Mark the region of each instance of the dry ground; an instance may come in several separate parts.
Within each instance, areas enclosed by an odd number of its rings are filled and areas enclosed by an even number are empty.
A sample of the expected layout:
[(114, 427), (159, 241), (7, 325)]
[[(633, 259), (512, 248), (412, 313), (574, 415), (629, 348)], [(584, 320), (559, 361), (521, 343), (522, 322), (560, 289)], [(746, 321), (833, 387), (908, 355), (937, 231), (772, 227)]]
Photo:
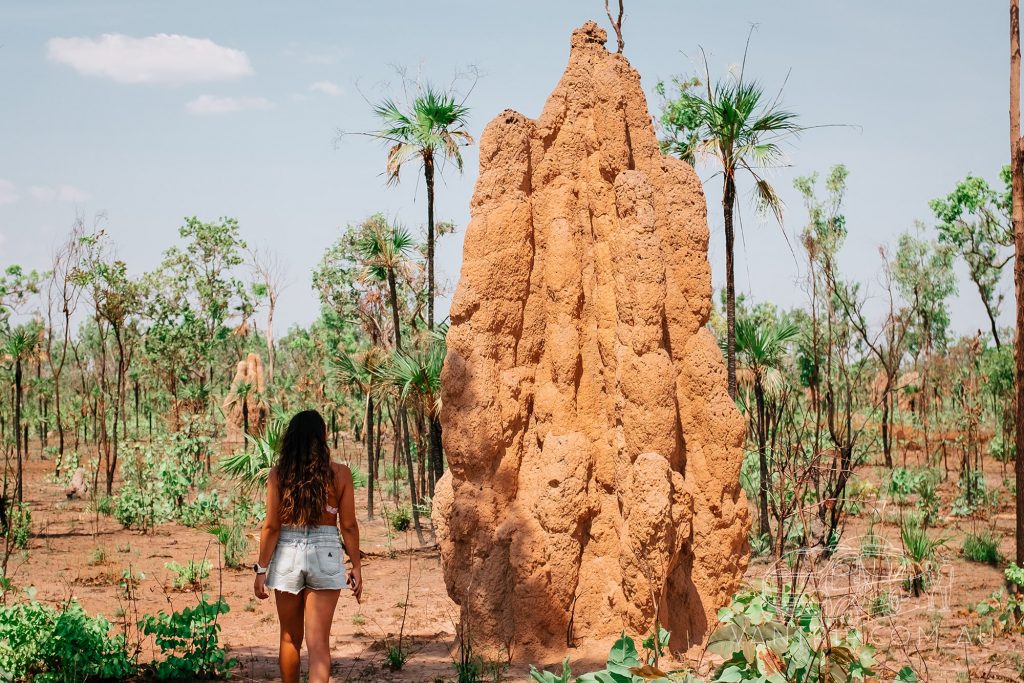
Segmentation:
[[(995, 635), (972, 608), (1004, 583), (999, 569), (967, 562), (959, 554), (963, 533), (990, 525), (1001, 534), (1003, 555), (1013, 555), (1013, 517), (1009, 494), (1005, 491), (1000, 512), (987, 519), (943, 518), (936, 534), (948, 539), (942, 551), (940, 575), (926, 597), (911, 598), (903, 588), (897, 561), (860, 562), (858, 538), (866, 532), (868, 510), (875, 509), (882, 519), (873, 529), (900, 548), (897, 521), (901, 506), (869, 495), (861, 515), (852, 519), (844, 537), (841, 559), (828, 564), (828, 589), (840, 595), (827, 601), (826, 612), (855, 614), (872, 641), (895, 665), (910, 661), (925, 681), (1024, 680), (1024, 637)], [(34, 454), (27, 468), (26, 495), (32, 509), (32, 532), (27, 554), (12, 558), (9, 575), (18, 588), (34, 587), (40, 600), (57, 603), (75, 596), (89, 613), (100, 613), (115, 622), (127, 607), (117, 586), (126, 567), (145, 574), (138, 591), (138, 611), (145, 613), (194, 604), (194, 594), (170, 591), (171, 575), (164, 563), (209, 558), (217, 565), (217, 543), (209, 533), (169, 523), (146, 535), (122, 529), (112, 517), (96, 516), (89, 501), (66, 501), (60, 487), (48, 481), (52, 466)], [(362, 606), (346, 595), (337, 609), (332, 638), (335, 681), (446, 681), (454, 678), (456, 606), (447, 598), (436, 549), (415, 549), (415, 534), (401, 534), (389, 543), (382, 520), (365, 520), (365, 489), (357, 492), (363, 541), (365, 593)], [(277, 629), (273, 602), (253, 599), (251, 571), (226, 569), (212, 574), (206, 592), (223, 594), (232, 609), (223, 619), (222, 641), (240, 662), (235, 679), (278, 681), (276, 666)], [(403, 671), (393, 672), (383, 668), (384, 641), (396, 638), (405, 613), (404, 635), (412, 654)], [(594, 644), (585, 651), (569, 652), (579, 672), (598, 667), (608, 644)], [(895, 613), (875, 618), (861, 612), (868, 600), (886, 591)], [(771, 563), (755, 560), (747, 575), (752, 585), (775, 570)], [(1003, 488), (1002, 466), (991, 462), (986, 473), (990, 487)], [(954, 472), (941, 489), (944, 513), (956, 493)], [(513, 666), (504, 680), (528, 680), (525, 666)], [(878, 483), (884, 470), (867, 467), (860, 475)], [(103, 563), (91, 564), (97, 547), (107, 555)], [(848, 590), (836, 590), (845, 580)]]

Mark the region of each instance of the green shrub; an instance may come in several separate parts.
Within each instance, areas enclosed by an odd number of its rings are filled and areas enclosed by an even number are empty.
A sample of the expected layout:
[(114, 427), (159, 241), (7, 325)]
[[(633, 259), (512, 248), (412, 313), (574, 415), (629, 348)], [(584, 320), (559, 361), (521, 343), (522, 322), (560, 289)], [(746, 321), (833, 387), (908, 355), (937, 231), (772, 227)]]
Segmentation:
[(757, 451), (744, 451), (744, 456), (741, 466), (739, 477), (740, 483), (749, 500), (754, 501), (758, 500), (760, 483), (759, 464), (759, 456)]
[(409, 529), (412, 521), (411, 510), (406, 506), (400, 506), (393, 511), (389, 511), (386, 516), (393, 529), (401, 532)]
[(89, 617), (77, 602), (73, 600), (60, 610), (35, 601), (11, 605), (0, 606), (0, 668), (6, 680), (30, 680), (42, 683), (83, 683), (88, 680), (126, 678), (134, 672), (135, 666), (128, 654), (123, 635), (110, 635), (111, 624), (101, 616)]
[(891, 472), (887, 486), (887, 490), (892, 497), (899, 502), (904, 502), (911, 494), (917, 494), (921, 498), (926, 498), (930, 502), (936, 499), (936, 488), (940, 480), (940, 475), (936, 470), (928, 468), (919, 468), (911, 469), (896, 467)]
[(186, 565), (180, 565), (174, 562), (167, 562), (164, 567), (174, 573), (173, 584), (174, 588), (181, 590), (186, 589), (202, 590), (204, 580), (209, 577), (211, 566), (210, 560), (204, 560), (197, 562), (191, 559)]
[(113, 516), (123, 527), (140, 531), (144, 533), (151, 531), (159, 522), (164, 521), (163, 517), (160, 513), (154, 497), (147, 494), (146, 490), (125, 485), (114, 502)]
[(1008, 462), (1012, 461), (1015, 450), (1014, 443), (1003, 438), (1002, 433), (996, 433), (989, 441), (987, 445), (988, 452), (991, 457), (1000, 462)]
[(202, 596), (196, 606), (168, 614), (162, 611), (155, 615), (147, 615), (138, 625), (144, 636), (153, 636), (161, 657), (151, 662), (149, 666), (153, 676), (160, 680), (188, 680), (226, 677), (230, 671), (238, 662), (234, 659), (228, 659), (226, 653), (219, 643), (220, 624), (219, 616), (228, 612), (230, 608), (223, 598), (213, 603), (208, 602), (206, 596)]
[[(710, 637), (707, 650), (726, 660), (716, 669), (714, 681), (762, 680), (777, 681), (862, 681), (875, 676), (875, 648), (864, 641), (859, 631), (836, 624), (826, 630), (821, 606), (808, 596), (791, 597), (787, 592), (780, 597), (773, 593), (747, 591), (738, 593), (729, 605), (718, 612), (720, 624)], [(833, 655), (825, 658), (815, 647), (827, 648)], [(785, 604), (785, 614), (779, 614), (776, 602)]]
[(167, 521), (170, 517), (171, 509), (161, 492), (158, 474), (159, 463), (155, 457), (152, 446), (137, 444), (129, 445), (133, 450), (127, 453), (120, 466), (123, 483), (113, 503), (113, 517), (125, 528), (149, 533), (157, 524)]
[(157, 462), (156, 467), (161, 498), (179, 515), (186, 503), (190, 491), (206, 489), (207, 481), (205, 462), (207, 457), (212, 455), (212, 439), (204, 433), (208, 429), (204, 417), (192, 417), (182, 430), (174, 433), (166, 443), (161, 443), (165, 456)]
[(913, 491), (919, 477), (914, 471), (901, 467), (895, 467), (891, 472), (887, 488), (889, 494), (898, 500), (902, 500), (909, 496)]
[(901, 521), (901, 538), (903, 543), (905, 560), (912, 572), (907, 584), (913, 596), (917, 597), (923, 594), (934, 570), (934, 562), (937, 549), (946, 543), (946, 539), (930, 537), (921, 515), (907, 515)]
[(385, 656), (385, 665), (392, 671), (397, 671), (402, 669), (409, 658), (410, 654), (409, 650), (400, 644), (391, 644), (386, 647)]
[(232, 523), (216, 525), (207, 528), (207, 531), (215, 536), (221, 544), (223, 549), (225, 566), (233, 568), (244, 567), (249, 546), (249, 542), (245, 534), (245, 525), (233, 521)]
[(874, 531), (873, 523), (861, 539), (860, 548), (862, 556), (866, 558), (883, 556), (887, 548), (887, 543), (885, 539)]
[(1009, 565), (1004, 571), (1004, 576), (1007, 582), (1016, 586), (1018, 592), (1024, 592), (1024, 568), (1019, 567), (1015, 562)]
[(406, 480), (407, 473), (405, 467), (401, 465), (397, 467), (393, 465), (385, 465), (385, 478), (394, 482)]
[(225, 506), (216, 490), (209, 493), (201, 493), (192, 501), (185, 504), (178, 508), (177, 517), (182, 524), (194, 528), (218, 524), (225, 515)]
[(938, 518), (940, 510), (940, 499), (938, 493), (938, 481), (936, 477), (926, 476), (920, 479), (916, 484), (914, 490), (918, 497), (916, 503), (916, 507), (923, 516), (926, 525), (932, 525)]
[(27, 503), (21, 503), (13, 506), (8, 514), (8, 529), (9, 539), (13, 547), (19, 549), (23, 549), (27, 548), (31, 532), (31, 512)]
[(964, 557), (970, 561), (996, 566), (1000, 564), (1003, 559), (999, 549), (1000, 538), (994, 532), (986, 530), (979, 533), (969, 533), (964, 537), (962, 549)]
[(881, 616), (886, 616), (895, 613), (895, 609), (891, 592), (886, 590), (879, 593), (871, 597), (868, 602), (867, 608), (868, 614), (874, 617)]
[(752, 557), (758, 557), (767, 555), (771, 552), (772, 546), (772, 539), (769, 534), (759, 535), (752, 526), (748, 535), (748, 540)]
[(994, 503), (997, 499), (996, 495), (988, 493), (983, 472), (969, 468), (962, 471), (958, 482), (960, 490), (950, 509), (953, 515), (963, 517), (971, 515), (981, 507)]
[(530, 670), (531, 678), (538, 683), (572, 683), (572, 672), (569, 663), (569, 656), (562, 661), (562, 670), (559, 675), (545, 670), (537, 670), (532, 664)]
[[(825, 617), (819, 604), (807, 595), (793, 597), (786, 591), (781, 597), (771, 592), (742, 591), (734, 596), (730, 605), (718, 611), (719, 624), (710, 637), (706, 651), (723, 659), (708, 680), (717, 683), (756, 681), (765, 683), (842, 681), (846, 683), (871, 680), (876, 676), (875, 648), (864, 641), (859, 631), (837, 622), (826, 627)], [(644, 653), (639, 652), (633, 639), (623, 634), (612, 647), (604, 669), (574, 677), (567, 657), (562, 663), (560, 673), (540, 671), (531, 666), (530, 676), (537, 683), (640, 683), (644, 681), (672, 681), (678, 683), (701, 683), (693, 674), (684, 672), (665, 673), (655, 668), (655, 649), (660, 651), (668, 640), (668, 632), (660, 628), (657, 640), (652, 635), (643, 641)], [(897, 673), (895, 681), (917, 681), (916, 675), (908, 665)], [(781, 613), (777, 604), (786, 605)]]
[(91, 566), (95, 566), (105, 564), (107, 561), (107, 552), (105, 547), (101, 546), (96, 546), (90, 553), (87, 562)]
[(109, 515), (113, 515), (115, 501), (113, 497), (104, 495), (94, 501), (94, 509), (100, 514)]

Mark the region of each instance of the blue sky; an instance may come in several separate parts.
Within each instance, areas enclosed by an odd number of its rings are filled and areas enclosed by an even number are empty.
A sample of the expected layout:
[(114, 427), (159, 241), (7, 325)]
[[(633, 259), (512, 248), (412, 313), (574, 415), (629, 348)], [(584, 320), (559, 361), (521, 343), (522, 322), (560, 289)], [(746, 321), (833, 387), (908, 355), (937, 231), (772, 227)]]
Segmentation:
[[(288, 269), (290, 285), (281, 297), (277, 319), (284, 325), (310, 322), (318, 311), (308, 274), (343, 225), (380, 210), (417, 229), (425, 219), (425, 194), (413, 172), (396, 188), (386, 188), (381, 172), (386, 151), (370, 139), (351, 137), (336, 145), (336, 130), (366, 131), (375, 125), (366, 100), (396, 92), (395, 64), (442, 84), (473, 65), (482, 73), (469, 99), (473, 134), (506, 107), (536, 118), (565, 66), (570, 32), (588, 18), (603, 19), (602, 0), (331, 2), (276, 3), (228, 0), (205, 2), (5, 0), (0, 9), (0, 267), (15, 263), (42, 269), (80, 211), (90, 224), (98, 213), (130, 269), (137, 274), (155, 266), (187, 215), (236, 217), (249, 244), (277, 251)], [(794, 236), (806, 219), (791, 179), (842, 162), (850, 168), (847, 212), (850, 237), (840, 262), (845, 271), (878, 292), (879, 244), (890, 244), (917, 219), (930, 222), (927, 200), (946, 193), (968, 171), (994, 180), (1007, 155), (1007, 10), (1004, 3), (908, 0), (901, 2), (627, 0), (626, 55), (640, 72), (656, 115), (656, 80), (694, 72), (699, 44), (707, 51), (714, 76), (740, 60), (749, 26), (756, 24), (747, 68), (773, 90), (787, 80), (783, 100), (809, 124), (849, 124), (809, 131), (788, 149), (792, 166), (771, 176), (788, 205), (783, 229)], [(759, 219), (749, 207), (749, 186), (741, 186), (745, 203), (737, 273), (739, 291), (789, 307), (803, 302), (796, 261), (776, 224)], [(438, 267), (452, 286), (458, 277), (462, 236), (477, 170), (476, 149), (470, 148), (462, 177), (450, 168), (438, 190), (438, 216), (461, 227), (440, 246)], [(960, 294), (953, 304), (953, 326), (962, 333), (985, 327), (984, 312), (961, 266)], [(708, 185), (715, 287), (722, 286), (723, 250), (716, 180)], [(1012, 321), (1009, 302), (1002, 322)]]

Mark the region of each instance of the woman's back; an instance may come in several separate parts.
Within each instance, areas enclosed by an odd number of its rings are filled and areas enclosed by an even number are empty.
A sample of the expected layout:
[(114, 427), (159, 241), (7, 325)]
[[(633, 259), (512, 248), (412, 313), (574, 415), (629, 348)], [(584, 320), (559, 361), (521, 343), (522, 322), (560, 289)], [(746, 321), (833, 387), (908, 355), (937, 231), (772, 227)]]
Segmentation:
[[(343, 468), (348, 469), (345, 465), (331, 462), (332, 480), (327, 489), (327, 497), (317, 524), (321, 526), (338, 526), (338, 511), (343, 497), (345, 493), (344, 488)], [(281, 523), (286, 526), (299, 526), (294, 520), (288, 519), (287, 515), (282, 513)], [(276, 466), (271, 472), (271, 476), (277, 478), (278, 474)], [(281, 490), (281, 495), (285, 494)]]

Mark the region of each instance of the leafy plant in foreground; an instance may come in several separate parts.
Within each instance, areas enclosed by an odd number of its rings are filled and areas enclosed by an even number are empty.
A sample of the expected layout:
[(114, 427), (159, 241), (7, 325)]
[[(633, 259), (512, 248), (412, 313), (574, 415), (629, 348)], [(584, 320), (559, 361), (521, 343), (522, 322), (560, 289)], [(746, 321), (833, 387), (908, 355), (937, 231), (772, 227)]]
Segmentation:
[(875, 648), (865, 642), (857, 629), (828, 628), (819, 604), (805, 596), (794, 598), (784, 594), (780, 602), (786, 605), (784, 614), (779, 612), (774, 595), (760, 592), (745, 592), (734, 596), (731, 605), (720, 610), (718, 616), (721, 623), (709, 640), (708, 650), (726, 659), (718, 668), (712, 680), (717, 682), (756, 681), (775, 683), (791, 681), (804, 681), (808, 683), (862, 681), (875, 676)]
[(78, 603), (73, 600), (60, 609), (33, 600), (25, 603), (0, 606), (0, 671), (4, 680), (30, 680), (42, 683), (83, 683), (88, 680), (122, 679), (134, 673), (135, 665), (128, 653), (123, 635), (110, 636), (111, 624), (101, 616), (89, 617)]
[(156, 615), (147, 615), (138, 625), (145, 636), (153, 636), (162, 658), (151, 662), (149, 667), (158, 680), (186, 680), (220, 678), (226, 677), (232, 668), (237, 664), (237, 660), (227, 658), (226, 653), (219, 643), (219, 616), (228, 612), (230, 608), (223, 597), (210, 604), (204, 594), (196, 606), (170, 613), (160, 612)]

